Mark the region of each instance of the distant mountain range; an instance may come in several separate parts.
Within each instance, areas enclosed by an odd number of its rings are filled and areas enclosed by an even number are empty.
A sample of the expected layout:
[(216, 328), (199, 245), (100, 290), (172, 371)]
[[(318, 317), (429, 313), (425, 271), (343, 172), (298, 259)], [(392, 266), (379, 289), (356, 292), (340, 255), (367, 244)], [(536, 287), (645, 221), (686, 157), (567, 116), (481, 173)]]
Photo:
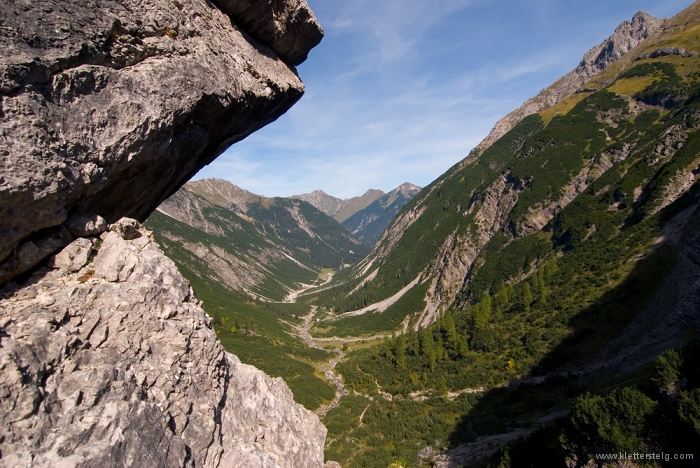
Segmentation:
[(374, 245), (395, 217), (402, 207), (420, 192), (421, 188), (410, 183), (405, 183), (379, 198), (365, 208), (355, 213), (341, 223), (359, 239), (369, 245)]
[(326, 214), (332, 217), (341, 223), (354, 214), (365, 208), (385, 194), (382, 190), (368, 189), (363, 195), (346, 199), (342, 199), (329, 195), (321, 190), (316, 190), (308, 194), (294, 195), (287, 198), (303, 200), (311, 204)]
[(361, 196), (347, 199), (340, 199), (327, 194), (319, 189), (308, 194), (296, 195), (288, 198), (302, 200), (311, 204), (328, 215), (333, 217), (366, 244), (373, 245), (378, 239), (403, 206), (416, 195), (420, 192), (421, 188), (407, 182), (387, 193), (374, 189), (370, 189)]
[(205, 179), (188, 183), (158, 207), (145, 224), (154, 232), (165, 252), (177, 261), (179, 267), (204, 280), (213, 280), (225, 287), (262, 300), (281, 301), (301, 283), (313, 283), (322, 268), (335, 268), (357, 262), (369, 252), (369, 247), (355, 238), (341, 225), (308, 203), (297, 199), (269, 198), (251, 193), (221, 179)]

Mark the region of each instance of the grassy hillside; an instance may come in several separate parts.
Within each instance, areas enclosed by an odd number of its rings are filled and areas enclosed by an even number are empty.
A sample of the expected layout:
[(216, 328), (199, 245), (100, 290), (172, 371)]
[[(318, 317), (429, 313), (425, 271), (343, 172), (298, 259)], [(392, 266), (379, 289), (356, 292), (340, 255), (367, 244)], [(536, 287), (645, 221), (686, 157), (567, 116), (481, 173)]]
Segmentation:
[[(573, 106), (552, 116), (533, 115), (525, 119), (478, 158), (463, 161), (425, 189), (403, 208), (398, 218), (413, 210), (421, 215), (406, 229), (401, 229), (397, 218), (395, 238), (385, 238), (370, 257), (379, 273), (367, 285), (350, 294), (363, 276), (320, 297), (321, 303), (342, 313), (390, 297), (420, 274), (434, 278), (440, 274), (440, 258), (455, 240), (471, 247), (481, 258), (463, 258), (464, 267), (459, 276), (468, 276), (468, 285), (452, 284), (450, 294), (444, 294), (442, 307), (449, 307), (456, 297), (452, 292), (465, 288), (472, 301), (504, 280), (514, 280), (530, 268), (520, 260), (531, 262), (551, 249), (541, 242), (527, 237), (533, 230), (557, 236), (553, 243), (560, 247), (572, 236), (585, 236), (588, 229), (606, 230), (608, 236), (623, 223), (628, 226), (659, 208), (679, 185), (678, 177), (691, 177), (697, 126), (694, 102), (698, 92), (698, 56), (669, 55), (630, 62), (617, 79), (597, 92), (575, 95)], [(585, 226), (580, 216), (590, 203), (599, 203), (603, 211), (615, 204), (614, 216), (586, 220)], [(489, 199), (508, 197), (514, 200), (513, 207), (497, 207), (490, 213)], [(555, 220), (554, 216), (574, 197), (578, 206)], [(583, 233), (566, 228), (567, 224), (577, 224)], [(484, 258), (493, 259), (495, 254), (502, 257), (483, 266)], [(544, 219), (543, 226), (531, 226), (538, 218)], [(658, 44), (669, 44), (669, 37), (664, 37)], [(520, 258), (504, 262), (516, 252)], [(667, 154), (653, 155), (658, 147)], [(610, 77), (605, 71), (599, 81)], [(503, 189), (498, 186), (499, 178), (503, 180)], [(691, 145), (677, 150), (674, 146)]]
[(255, 227), (269, 236), (277, 239), (293, 252), (295, 258), (304, 263), (324, 268), (337, 268), (345, 264), (355, 263), (363, 258), (370, 250), (356, 239), (334, 219), (326, 215), (307, 202), (280, 198), (275, 198), (262, 203), (253, 203), (249, 205), (247, 215), (255, 220)]
[[(169, 200), (147, 220), (146, 226), (153, 231), (157, 241), (189, 281), (207, 313), (211, 316), (218, 336), (227, 350), (235, 354), (245, 363), (254, 365), (271, 375), (282, 377), (290, 387), (298, 402), (311, 409), (330, 403), (335, 394), (335, 387), (325, 380), (320, 369), (331, 357), (329, 353), (308, 347), (302, 340), (295, 337), (291, 325), (301, 323), (300, 317), (309, 313), (310, 306), (282, 302), (291, 292), (318, 281), (321, 273), (361, 258), (368, 250), (337, 222), (305, 202), (285, 199), (266, 199), (249, 194), (224, 181), (199, 181), (197, 187), (204, 195), (198, 195), (184, 188)], [(245, 206), (244, 212), (235, 202)]]
[(325, 381), (317, 370), (318, 365), (328, 359), (326, 352), (309, 348), (300, 340), (290, 336), (291, 327), (284, 322), (297, 322), (299, 317), (307, 313), (309, 307), (295, 304), (274, 304), (251, 300), (240, 293), (225, 287), (217, 279), (218, 273), (205, 261), (184, 247), (181, 243), (162, 236), (163, 231), (175, 232), (182, 236), (196, 235), (201, 242), (221, 242), (220, 238), (211, 238), (171, 218), (156, 212), (148, 219), (147, 226), (154, 231), (154, 235), (164, 251), (177, 265), (180, 271), (190, 282), (197, 296), (203, 303), (204, 310), (212, 317), (215, 330), (225, 348), (239, 357), (243, 363), (254, 365), (273, 376), (280, 376), (287, 382), (295, 396), (295, 400), (310, 409), (315, 409), (333, 399), (335, 389)]
[[(339, 366), (351, 395), (324, 419), (330, 430), (326, 456), (345, 467), (386, 466), (399, 460), (409, 467), (433, 460), (434, 456), (461, 445), (465, 454), (486, 437), (504, 441), (531, 433), (529, 442), (517, 442), (497, 454), (490, 466), (530, 466), (534, 456), (542, 455), (538, 465), (562, 466), (567, 456), (581, 467), (595, 451), (693, 451), (698, 439), (695, 365), (689, 364), (664, 386), (680, 385), (675, 393), (660, 389), (656, 357), (666, 349), (694, 341), (700, 321), (695, 280), (700, 273), (700, 214), (696, 211), (700, 197), (700, 60), (695, 51), (699, 16), (685, 12), (683, 21), (671, 20), (660, 34), (631, 53), (626, 62), (598, 77), (589, 92), (577, 94), (554, 110), (528, 117), (476, 159), (464, 160), (427, 188), (401, 211), (412, 223), (375, 249), (365, 275), (346, 276), (343, 283), (318, 295), (317, 303), (340, 312), (361, 308), (392, 295), (420, 274), (427, 278), (410, 291), (424, 290), (426, 302), (438, 295), (445, 299), (433, 324), (368, 347), (353, 349)], [(397, 310), (321, 322), (318, 332), (364, 334), (401, 330), (395, 325), (421, 308), (417, 300)], [(663, 47), (681, 45), (688, 49), (665, 54), (649, 54)], [(378, 267), (374, 280), (359, 283)], [(444, 271), (452, 267), (457, 284)], [(693, 362), (690, 350), (683, 362)]]

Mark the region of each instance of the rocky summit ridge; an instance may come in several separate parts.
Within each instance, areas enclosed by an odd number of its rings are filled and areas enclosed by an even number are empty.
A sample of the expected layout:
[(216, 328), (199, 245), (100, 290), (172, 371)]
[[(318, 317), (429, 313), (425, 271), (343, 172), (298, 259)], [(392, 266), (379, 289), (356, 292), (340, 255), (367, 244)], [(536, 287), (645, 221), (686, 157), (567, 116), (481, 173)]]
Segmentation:
[(316, 416), (295, 403), (286, 384), (246, 365), (224, 350), (190, 286), (139, 223), (192, 176), (232, 144), (279, 117), (302, 96), (304, 88), (294, 68), (324, 35), (305, 0), (261, 1), (117, 1), (49, 0), (41, 2), (5, 2), (0, 5), (0, 110), (0, 287), (0, 466), (157, 466), (322, 467), (325, 429)]
[(298, 195), (294, 195), (288, 198), (302, 200), (311, 204), (329, 216), (331, 216), (340, 223), (343, 223), (346, 219), (365, 208), (378, 199), (385, 195), (383, 191), (375, 189), (369, 189), (362, 195), (345, 199), (341, 199), (327, 194), (321, 190), (316, 190), (310, 193)]
[(410, 183), (406, 182), (380, 197), (366, 207), (358, 211), (342, 221), (342, 224), (359, 239), (370, 245), (374, 244), (379, 238), (404, 205), (419, 193), (422, 188)]
[(474, 156), (482, 153), (515, 126), (521, 120), (529, 115), (535, 114), (562, 101), (567, 97), (582, 90), (583, 85), (616, 61), (659, 29), (663, 21), (656, 18), (643, 11), (638, 11), (630, 21), (623, 21), (615, 30), (613, 34), (584, 54), (583, 58), (577, 67), (540, 92), (537, 96), (529, 99), (519, 107), (499, 120), (489, 134), (471, 151), (470, 155)]

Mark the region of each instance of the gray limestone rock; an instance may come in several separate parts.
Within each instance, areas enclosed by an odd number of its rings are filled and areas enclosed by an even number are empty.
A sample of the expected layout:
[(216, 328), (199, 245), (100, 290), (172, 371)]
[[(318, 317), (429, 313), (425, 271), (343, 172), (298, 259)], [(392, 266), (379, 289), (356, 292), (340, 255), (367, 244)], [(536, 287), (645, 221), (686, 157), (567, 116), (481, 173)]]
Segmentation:
[(287, 386), (225, 352), (190, 287), (138, 223), (201, 168), (234, 143), (279, 117), (302, 96), (303, 86), (294, 69), (323, 33), (304, 0), (255, 1), (255, 8), (235, 9), (247, 1), (225, 2), (230, 10), (225, 13), (207, 0), (45, 0), (38, 2), (22, 0), (0, 3), (0, 241), (0, 313), (0, 466), (67, 466), (94, 467), (112, 466), (297, 468), (322, 466), (326, 431), (317, 416), (295, 403)]
[(67, 228), (60, 226), (59, 227), (45, 229), (26, 239), (14, 249), (8, 259), (0, 263), (0, 284), (4, 283), (18, 276), (28, 272), (39, 265), (47, 258), (67, 245), (73, 240), (73, 236)]
[(70, 273), (78, 271), (87, 264), (93, 251), (93, 242), (85, 238), (78, 238), (66, 247), (60, 252), (51, 258), (48, 264), (49, 267), (63, 270)]
[[(51, 230), (63, 224), (72, 214), (95, 213), (112, 223), (124, 216), (143, 221), (161, 202), (232, 144), (279, 117), (301, 97), (304, 88), (294, 69), (276, 55), (276, 47), (292, 63), (298, 63), (318, 39), (321, 30), (304, 0), (276, 0), (247, 11), (239, 11), (236, 22), (207, 0), (118, 0), (45, 0), (38, 2), (24, 0), (0, 3), (0, 144), (0, 284), (25, 271), (26, 259), (18, 259), (22, 245), (53, 242), (39, 239), (56, 235)], [(269, 47), (253, 38), (262, 30), (278, 31)], [(69, 243), (59, 241), (37, 258), (39, 262)], [(255, 25), (248, 35), (244, 30), (248, 24)], [(247, 5), (245, 0), (225, 4)]]
[(109, 226), (109, 230), (117, 234), (122, 238), (126, 240), (132, 240), (138, 238), (143, 234), (138, 230), (142, 227), (139, 222), (133, 219), (129, 218), (123, 218)]
[(99, 235), (107, 229), (106, 221), (101, 216), (94, 214), (82, 214), (73, 216), (64, 224), (71, 232), (75, 237), (86, 237)]
[(293, 65), (297, 65), (306, 60), (308, 52), (320, 42), (323, 37), (323, 31), (305, 0), (214, 0), (215, 4), (231, 17), (241, 28), (258, 40), (267, 45), (282, 58)]
[[(115, 232), (106, 234), (94, 261), (77, 272), (39, 270), (21, 288), (7, 284), (0, 301), (0, 466), (52, 467), (57, 466), (102, 467), (106, 466), (291, 468), (322, 467), (325, 430), (317, 416), (294, 402), (289, 389), (280, 378), (271, 378), (224, 351), (207, 316), (175, 266), (146, 235), (127, 241)], [(89, 239), (79, 239), (68, 247), (88, 245)]]

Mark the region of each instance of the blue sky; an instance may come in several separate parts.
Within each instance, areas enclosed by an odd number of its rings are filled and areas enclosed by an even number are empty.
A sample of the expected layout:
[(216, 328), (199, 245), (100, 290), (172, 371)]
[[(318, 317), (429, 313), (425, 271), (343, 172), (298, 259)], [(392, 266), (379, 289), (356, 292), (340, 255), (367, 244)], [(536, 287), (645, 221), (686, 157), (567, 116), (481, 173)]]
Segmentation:
[(353, 197), (373, 187), (387, 191), (407, 181), (424, 187), (465, 156), (488, 133), (498, 119), (575, 67), (586, 51), (609, 36), (620, 22), (630, 19), (640, 9), (660, 18), (672, 16), (690, 4), (690, 0), (440, 0), (307, 0), (324, 28), (326, 36), (297, 70), (307, 88), (304, 97), (280, 119), (238, 143), (198, 173), (195, 179), (210, 177), (226, 178), (240, 187), (264, 196), (288, 196), (320, 189), (339, 198)]

